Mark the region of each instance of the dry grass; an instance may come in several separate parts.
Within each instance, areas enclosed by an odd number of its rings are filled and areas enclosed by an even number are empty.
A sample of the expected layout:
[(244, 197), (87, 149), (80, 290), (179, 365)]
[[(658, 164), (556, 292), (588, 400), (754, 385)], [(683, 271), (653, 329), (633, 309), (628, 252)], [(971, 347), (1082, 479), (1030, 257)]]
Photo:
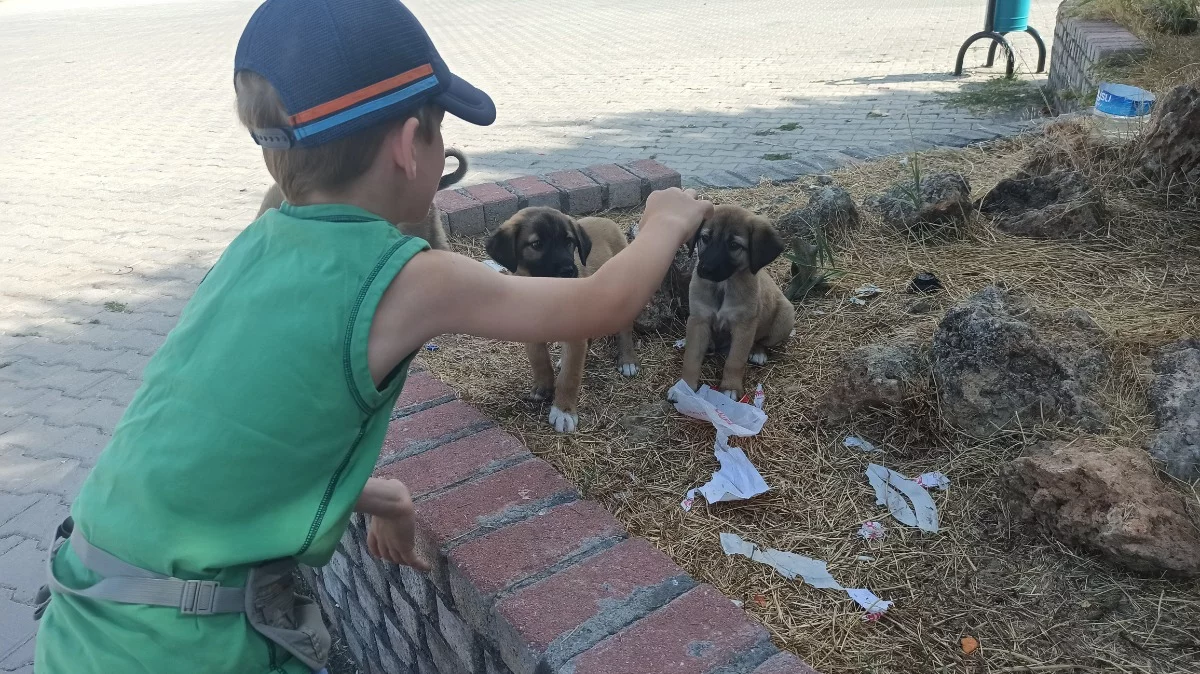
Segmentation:
[[(1085, 307), (1106, 332), (1113, 363), (1103, 394), (1114, 420), (1109, 439), (1138, 446), (1152, 429), (1145, 398), (1148, 357), (1158, 345), (1200, 332), (1195, 265), (1200, 261), (1200, 218), (1195, 211), (1165, 210), (1161, 198), (1137, 192), (1111, 162), (1092, 167), (1104, 187), (1113, 216), (1110, 237), (1092, 241), (1046, 242), (1004, 236), (977, 219), (962, 239), (940, 245), (913, 244), (870, 217), (841, 247), (837, 264), (850, 272), (823, 296), (807, 298), (798, 308), (798, 337), (763, 369), (750, 369), (747, 382), (765, 385), (769, 420), (760, 436), (739, 441), (773, 489), (752, 501), (680, 510), (682, 495), (715, 471), (712, 427), (682, 418), (660, 402), (679, 374), (681, 355), (671, 345), (682, 333), (640, 337), (641, 375), (626, 381), (615, 372), (610, 341), (594, 343), (584, 383), (580, 434), (557, 436), (544, 420), (548, 410), (522, 401), (531, 376), (521, 345), (448, 337), (425, 360), (433, 370), (622, 520), (632, 534), (646, 537), (697, 578), (718, 587), (770, 630), (778, 644), (799, 654), (821, 672), (1196, 672), (1200, 656), (1200, 584), (1134, 577), (1011, 522), (996, 486), (997, 465), (1019, 454), (1027, 441), (1068, 432), (1037, 426), (984, 443), (956, 434), (940, 422), (934, 400), (916, 399), (903, 409), (869, 414), (848, 425), (832, 426), (819, 419), (821, 397), (837, 374), (840, 353), (899, 333), (930, 337), (944, 309), (998, 279), (1050, 309)], [(840, 446), (845, 432), (861, 433), (887, 451), (871, 458), (910, 475), (939, 469), (954, 480), (949, 493), (934, 492), (944, 530), (933, 536), (900, 525), (881, 512), (863, 475), (868, 458)], [(866, 587), (896, 604), (879, 623), (868, 623), (846, 596), (785, 580), (763, 565), (723, 555), (717, 538), (720, 531), (736, 532), (750, 541), (823, 559), (847, 587)], [(1029, 140), (923, 156), (923, 171), (958, 170), (969, 176), (977, 197), (1029, 159)], [(804, 185), (763, 185), (754, 189), (713, 192), (708, 197), (776, 217), (807, 202)], [(859, 200), (909, 173), (899, 159), (886, 159), (839, 172), (834, 178)], [(945, 286), (930, 313), (910, 315), (905, 287), (914, 274), (928, 270), (938, 274)], [(863, 308), (845, 304), (849, 290), (868, 281), (888, 291)], [(854, 535), (862, 522), (877, 519), (889, 527), (886, 540), (868, 544)], [(629, 434), (621, 418), (639, 412), (648, 418), (648, 437)], [(959, 639), (970, 634), (982, 644), (972, 656), (963, 656)], [(779, 261), (770, 269), (783, 284), (786, 267)], [(704, 373), (710, 384), (718, 377), (718, 361)], [(466, 252), (482, 257), (481, 249), (460, 242)], [(627, 226), (636, 213), (615, 216)]]

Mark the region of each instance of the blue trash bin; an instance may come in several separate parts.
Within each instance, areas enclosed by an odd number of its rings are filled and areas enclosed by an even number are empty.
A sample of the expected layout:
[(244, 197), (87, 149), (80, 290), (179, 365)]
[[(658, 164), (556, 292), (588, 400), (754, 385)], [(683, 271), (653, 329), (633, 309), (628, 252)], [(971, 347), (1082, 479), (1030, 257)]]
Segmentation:
[(995, 13), (993, 17), (993, 24), (990, 29), (1002, 34), (1012, 32), (1025, 31), (1028, 26), (1031, 6), (1031, 0), (994, 0)]

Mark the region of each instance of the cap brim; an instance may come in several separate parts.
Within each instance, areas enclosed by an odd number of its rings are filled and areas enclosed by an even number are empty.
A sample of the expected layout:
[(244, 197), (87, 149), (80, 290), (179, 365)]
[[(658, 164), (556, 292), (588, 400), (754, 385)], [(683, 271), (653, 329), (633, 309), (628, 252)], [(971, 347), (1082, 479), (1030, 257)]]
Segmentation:
[(487, 94), (456, 75), (450, 75), (450, 86), (434, 99), (445, 111), (463, 120), (476, 125), (485, 126), (492, 124), (496, 117), (496, 110), (494, 102)]

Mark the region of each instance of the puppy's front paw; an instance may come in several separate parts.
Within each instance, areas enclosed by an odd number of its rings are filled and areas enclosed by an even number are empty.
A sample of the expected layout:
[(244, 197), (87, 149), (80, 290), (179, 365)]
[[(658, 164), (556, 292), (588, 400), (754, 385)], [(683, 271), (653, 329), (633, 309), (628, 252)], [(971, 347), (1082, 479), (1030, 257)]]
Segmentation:
[(536, 402), (542, 402), (551, 399), (554, 393), (554, 387), (535, 387), (528, 393), (527, 398), (529, 401)]
[(748, 358), (748, 362), (757, 366), (762, 366), (767, 363), (768, 359), (767, 355), (765, 351), (755, 351), (750, 354)]
[(572, 433), (576, 431), (578, 420), (578, 415), (574, 412), (563, 411), (556, 406), (552, 406), (548, 419), (550, 423), (558, 433)]
[(626, 377), (634, 377), (639, 371), (638, 363), (630, 362), (620, 364), (618, 368), (621, 374)]

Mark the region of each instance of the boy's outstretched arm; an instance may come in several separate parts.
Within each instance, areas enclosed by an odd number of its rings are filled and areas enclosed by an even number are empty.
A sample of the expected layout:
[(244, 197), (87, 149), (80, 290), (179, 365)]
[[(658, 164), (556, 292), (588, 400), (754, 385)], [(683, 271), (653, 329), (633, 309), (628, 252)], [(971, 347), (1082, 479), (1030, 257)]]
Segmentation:
[(631, 323), (660, 284), (679, 246), (688, 240), (713, 209), (711, 202), (697, 200), (693, 192), (673, 188), (653, 193), (648, 200), (636, 240), (589, 277), (578, 279), (536, 278), (502, 275), (468, 257), (432, 250), (414, 257), (400, 272), (380, 301), (370, 333), (369, 360), (372, 373), (378, 383), (405, 357), (439, 334), (458, 333), (508, 341), (527, 342), (567, 341), (613, 334)]

